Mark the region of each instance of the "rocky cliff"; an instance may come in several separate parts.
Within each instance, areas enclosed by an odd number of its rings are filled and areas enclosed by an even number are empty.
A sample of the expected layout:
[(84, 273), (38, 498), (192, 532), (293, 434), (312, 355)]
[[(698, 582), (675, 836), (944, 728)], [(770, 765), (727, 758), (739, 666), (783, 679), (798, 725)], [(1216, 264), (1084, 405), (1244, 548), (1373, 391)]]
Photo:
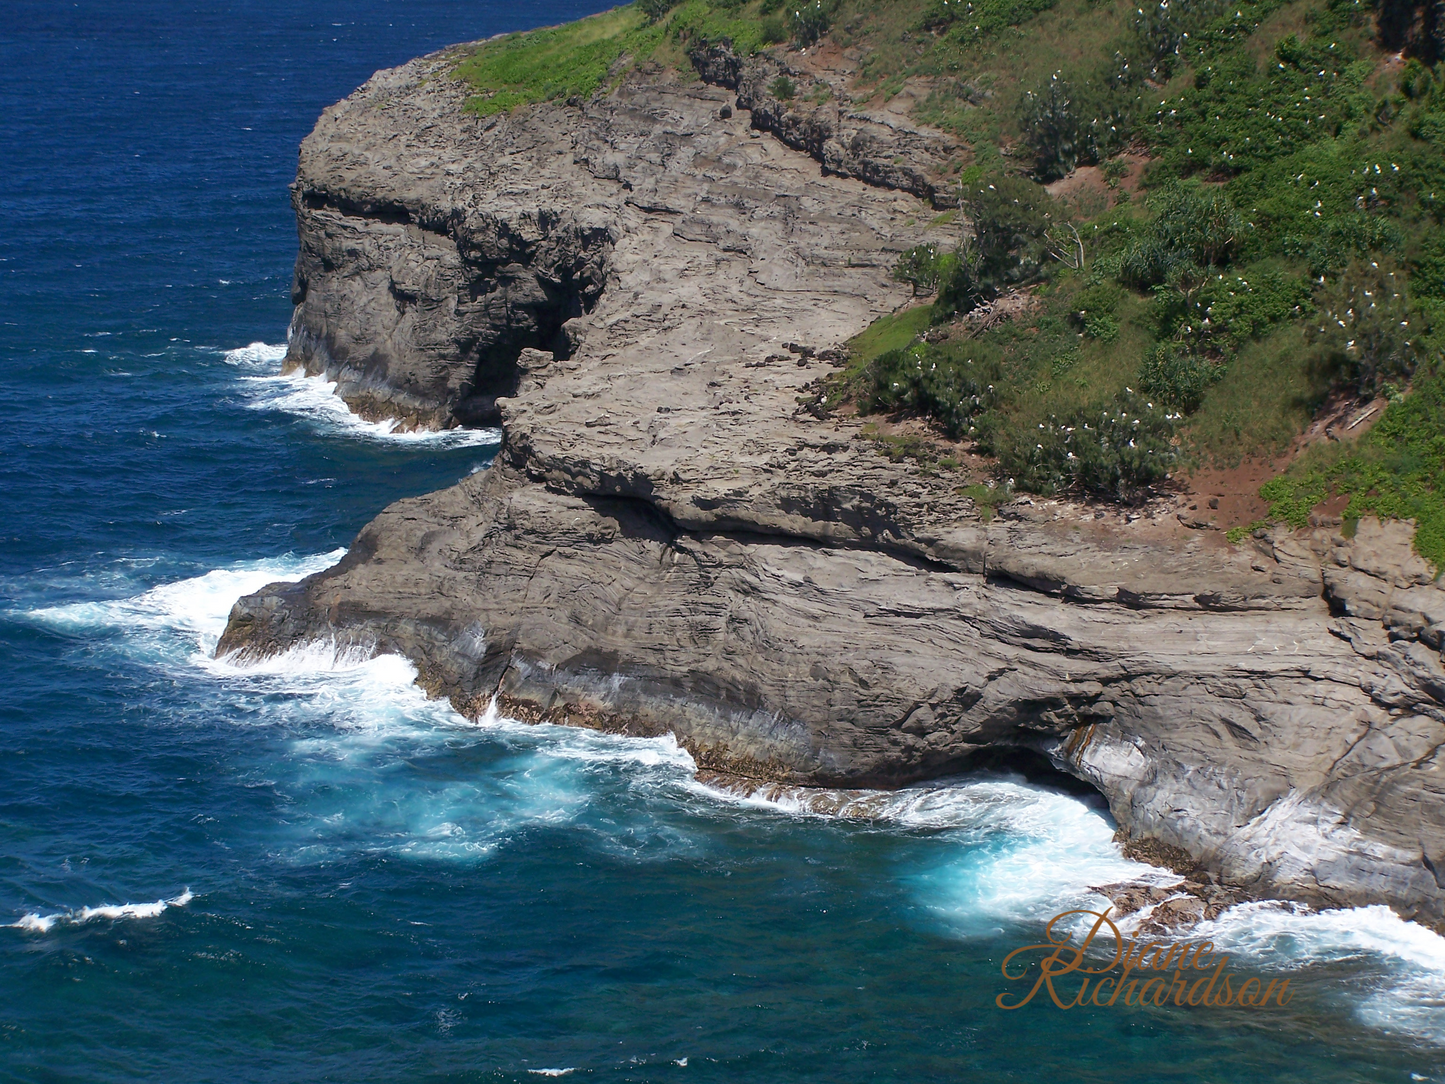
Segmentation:
[(1363, 523), (1357, 535), (1276, 532), (1236, 548), (1163, 516), (1126, 517), (1058, 502), (1020, 502), (987, 523), (953, 477), (880, 457), (857, 418), (802, 409), (843, 341), (908, 299), (887, 273), (899, 250), (950, 229), (936, 224), (928, 162), (939, 137), (855, 116), (807, 114), (757, 97), (761, 78), (708, 55), (697, 66), (712, 82), (644, 72), (598, 99), (474, 117), (442, 54), (381, 74), (324, 116), (304, 145), (294, 193), (300, 231), (290, 363), (331, 374), (354, 407), (427, 425), (502, 422), (505, 439), (495, 467), (442, 492), (397, 503), (369, 524), (337, 567), (294, 585), (276, 584), (238, 602), (218, 651), (260, 655), (319, 638), (409, 656), (427, 689), (475, 716), (495, 699), (509, 714), (643, 734), (674, 733), (704, 767), (789, 783), (881, 787), (958, 770), (998, 747), (1033, 750), (1102, 791), (1126, 834), (1180, 848), (1214, 873), (1263, 893), (1327, 903), (1385, 902), (1433, 924), (1445, 923), (1445, 676), (1440, 657), (1445, 595), (1410, 549), (1410, 526)]

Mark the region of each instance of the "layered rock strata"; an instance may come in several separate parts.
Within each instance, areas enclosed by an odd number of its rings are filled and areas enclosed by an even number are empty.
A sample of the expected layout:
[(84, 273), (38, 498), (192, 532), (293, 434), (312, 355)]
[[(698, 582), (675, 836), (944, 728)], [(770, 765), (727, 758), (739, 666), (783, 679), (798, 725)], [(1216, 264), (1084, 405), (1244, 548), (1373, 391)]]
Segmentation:
[(1273, 533), (1236, 549), (1210, 534), (1048, 502), (1016, 505), (986, 523), (954, 477), (879, 456), (860, 419), (805, 410), (839, 343), (908, 299), (887, 274), (898, 250), (946, 230), (918, 195), (844, 175), (754, 129), (723, 88), (664, 75), (638, 76), (591, 102), (533, 107), (485, 120), (468, 115), (442, 55), (381, 74), (324, 116), (304, 145), (295, 195), (301, 234), (292, 361), (339, 376), (348, 401), (432, 425), (500, 418), (506, 435), (495, 466), (444, 491), (396, 503), (367, 525), (338, 566), (296, 584), (274, 584), (238, 602), (218, 651), (257, 656), (316, 639), (407, 655), (427, 689), (475, 716), (495, 700), (510, 715), (644, 734), (674, 733), (702, 766), (770, 781), (855, 788), (893, 785), (957, 771), (1000, 746), (1034, 750), (1101, 790), (1126, 834), (1186, 851), (1203, 870), (1261, 892), (1325, 903), (1385, 902), (1433, 924), (1445, 923), (1445, 675), (1438, 652), (1445, 596), (1409, 548), (1409, 526), (1362, 524), (1358, 535)]

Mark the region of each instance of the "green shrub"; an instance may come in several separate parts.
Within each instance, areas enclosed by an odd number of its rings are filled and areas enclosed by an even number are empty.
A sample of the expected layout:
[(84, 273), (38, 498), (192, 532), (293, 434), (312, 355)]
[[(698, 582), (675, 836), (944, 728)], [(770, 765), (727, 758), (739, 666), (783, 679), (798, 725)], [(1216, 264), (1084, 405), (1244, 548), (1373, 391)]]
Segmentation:
[(1074, 170), (1082, 157), (1088, 160), (1090, 152), (1073, 104), (1071, 87), (1061, 78), (1062, 72), (1055, 72), (1040, 89), (1026, 93), (1021, 127), (1034, 158), (1036, 176), (1043, 181), (1051, 181), (1066, 175)]
[(1043, 188), (1022, 177), (999, 176), (979, 182), (964, 196), (964, 210), (974, 224), (975, 235), (972, 243), (959, 250), (958, 262), (942, 289), (935, 305), (935, 320), (942, 320), (992, 298), (1006, 288), (1038, 279), (1047, 251), (1046, 235), (1052, 216), (1053, 203)]
[(1312, 276), (1338, 276), (1354, 260), (1369, 253), (1399, 253), (1404, 248), (1404, 237), (1398, 223), (1381, 216), (1352, 211), (1346, 214), (1331, 217), (1311, 234), (1296, 233), (1285, 236), (1280, 246), (1285, 255), (1305, 261)]
[(1316, 297), (1320, 317), (1307, 328), (1307, 340), (1321, 345), (1343, 360), (1362, 394), (1375, 395), (1386, 382), (1410, 377), (1422, 353), (1418, 341), (1424, 329), (1407, 294), (1405, 278), (1391, 261), (1360, 260), (1351, 266), (1337, 283), (1322, 286)]
[(1151, 200), (1155, 215), (1139, 238), (1123, 253), (1119, 275), (1124, 282), (1139, 288), (1151, 288), (1182, 277), (1199, 277), (1200, 273), (1228, 263), (1248, 227), (1226, 194), (1219, 190), (1207, 191), (1175, 184), (1165, 189)]
[(1055, 72), (1041, 87), (1024, 95), (1020, 127), (1033, 156), (1035, 176), (1046, 182), (1065, 176), (1081, 164), (1094, 164), (1123, 147), (1128, 141), (1132, 128), (1128, 105), (1110, 90), (1091, 80), (1075, 83), (1065, 79), (1062, 72)]
[(1266, 335), (1277, 323), (1302, 316), (1312, 305), (1310, 287), (1303, 281), (1269, 269), (1263, 269), (1247, 274), (1205, 275), (1190, 279), (1177, 275), (1167, 285), (1155, 289), (1153, 312), (1159, 335), (1198, 353), (1224, 357), (1234, 354), (1245, 342)]
[(997, 388), (1003, 386), (1004, 378), (997, 354), (981, 346), (964, 358), (956, 357), (949, 351), (930, 344), (922, 343), (890, 351), (875, 358), (864, 368), (858, 393), (858, 406), (861, 413), (898, 412), (922, 414), (935, 420), (949, 437), (957, 438), (968, 434), (974, 419), (997, 403)]
[(1106, 343), (1114, 341), (1118, 337), (1119, 327), (1115, 312), (1122, 293), (1117, 286), (1111, 283), (1098, 283), (1084, 289), (1076, 296), (1071, 316), (1075, 325), (1088, 337)]
[(1164, 284), (1185, 274), (1201, 275), (1202, 271), (1186, 253), (1179, 252), (1157, 237), (1147, 234), (1130, 243), (1120, 255), (1118, 269), (1120, 281), (1140, 289), (1147, 289)]
[(779, 75), (769, 86), (769, 92), (773, 97), (783, 101), (790, 101), (796, 96), (796, 87), (793, 81), (785, 75)]
[(1199, 349), (1211, 349), (1220, 353), (1233, 353), (1247, 340), (1262, 337), (1280, 322), (1301, 317), (1312, 304), (1310, 287), (1303, 281), (1272, 270), (1259, 270), (1246, 275), (1220, 275), (1205, 283), (1197, 296), (1201, 319), (1186, 332)]
[(1141, 367), (1138, 378), (1141, 390), (1166, 405), (1187, 415), (1197, 410), (1206, 390), (1223, 376), (1225, 367), (1204, 357), (1184, 351), (1177, 344), (1165, 343), (1159, 345), (1149, 356)]
[(967, 313), (996, 296), (997, 286), (983, 277), (980, 252), (974, 239), (965, 239), (956, 253), (949, 273), (941, 278), (938, 295), (932, 307), (932, 322), (938, 323), (944, 322), (959, 313)]
[(1008, 28), (1021, 25), (1057, 4), (1059, 0), (933, 0), (920, 21), (920, 28), (927, 30), (948, 30), (951, 38), (962, 43), (970, 43), (984, 40)]
[(949, 277), (958, 261), (958, 255), (942, 252), (936, 244), (929, 243), (911, 248), (902, 253), (892, 271), (893, 280), (911, 284), (915, 296), (933, 292), (943, 280)]
[(827, 32), (831, 24), (832, 10), (831, 4), (825, 5), (822, 0), (813, 0), (812, 4), (804, 3), (790, 14), (789, 23), (795, 45), (799, 48), (807, 48), (819, 41)]
[(1147, 73), (1152, 80), (1163, 81), (1171, 74), (1180, 55), (1182, 46), (1223, 11), (1226, 0), (1160, 0), (1156, 3), (1148, 0), (1135, 12), (1133, 31), (1147, 65)]
[(657, 22), (667, 14), (681, 0), (637, 0), (638, 8), (650, 24)]
[(1411, 263), (1410, 287), (1413, 296), (1436, 301), (1445, 301), (1445, 232), (1437, 229), (1426, 236)]
[(1302, 42), (1292, 37), (1278, 42), (1274, 61), (1261, 71), (1247, 49), (1224, 51), (1198, 61), (1193, 88), (1160, 101), (1150, 126), (1141, 125), (1168, 170), (1180, 175), (1203, 172), (1225, 175), (1241, 173), (1337, 137), (1373, 112), (1376, 100), (1363, 86), (1375, 69), (1372, 61), (1357, 62), (1354, 53), (1342, 43), (1317, 40)]
[(1178, 416), (1127, 388), (1104, 407), (1081, 407), (1062, 420), (1051, 418), (1034, 429), (1022, 428), (1006, 433), (997, 445), (1000, 470), (1017, 487), (1044, 494), (1071, 492), (1125, 502), (1137, 501), (1149, 487), (1165, 479), (1178, 456), (1173, 443)]

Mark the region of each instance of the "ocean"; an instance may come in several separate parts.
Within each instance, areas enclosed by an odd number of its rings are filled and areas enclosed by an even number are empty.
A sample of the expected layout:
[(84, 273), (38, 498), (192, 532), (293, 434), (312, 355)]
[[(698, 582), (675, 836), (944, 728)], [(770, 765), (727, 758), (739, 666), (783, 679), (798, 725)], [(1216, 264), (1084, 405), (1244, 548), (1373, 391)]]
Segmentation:
[(1244, 971), (1291, 981), (1294, 1001), (1278, 1010), (996, 1007), (1007, 952), (1038, 940), (1053, 913), (1102, 903), (1089, 886), (1159, 873), (1122, 858), (1102, 803), (1004, 774), (978, 774), (846, 801), (832, 814), (795, 795), (744, 799), (696, 781), (690, 756), (669, 739), (637, 740), (489, 717), (473, 723), (421, 695), (404, 660), (301, 651), (246, 669), (210, 657), (233, 600), (265, 583), (325, 568), (384, 505), (488, 468), (497, 433), (401, 434), (351, 416), (322, 381), (280, 376), (296, 235), (287, 196), (298, 144), (320, 111), (379, 69), (452, 42), (576, 18), (602, 4), (479, 0), (222, 0), (212, 3), (7, 0), (0, 46), (0, 400), (7, 409), (0, 484), (0, 1079), (31, 1081), (760, 1081), (1363, 1081), (1445, 1080), (1445, 940), (1378, 907), (1320, 914), (1272, 903), (1236, 907), (1202, 931)]

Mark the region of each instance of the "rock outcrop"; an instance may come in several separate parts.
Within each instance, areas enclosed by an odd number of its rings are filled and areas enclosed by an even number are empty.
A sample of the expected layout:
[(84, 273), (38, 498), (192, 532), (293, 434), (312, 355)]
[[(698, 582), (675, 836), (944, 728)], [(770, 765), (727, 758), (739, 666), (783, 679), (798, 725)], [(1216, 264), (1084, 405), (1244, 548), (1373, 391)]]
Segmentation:
[(675, 733), (703, 767), (789, 784), (885, 786), (956, 771), (999, 746), (1033, 750), (1101, 790), (1125, 833), (1188, 852), (1201, 869), (1259, 892), (1328, 903), (1386, 902), (1429, 923), (1445, 923), (1445, 675), (1439, 656), (1442, 592), (1409, 551), (1409, 526), (1362, 524), (1358, 535), (1271, 533), (1238, 548), (1165, 519), (1132, 522), (1057, 502), (1020, 503), (986, 523), (954, 478), (879, 456), (858, 419), (803, 410), (836, 345), (908, 298), (887, 272), (898, 250), (937, 234), (932, 208), (913, 194), (843, 175), (757, 131), (720, 88), (655, 72), (585, 104), (536, 106), (484, 120), (466, 114), (442, 55), (381, 74), (325, 116), (304, 146), (295, 195), (302, 237), (292, 361), (339, 376), (349, 402), (433, 425), (500, 417), (506, 437), (495, 466), (447, 490), (394, 504), (366, 527), (338, 566), (296, 584), (274, 584), (237, 603), (218, 651), (266, 655), (316, 638), (407, 655), (427, 689), (475, 715), (495, 699), (508, 714), (645, 734)]

